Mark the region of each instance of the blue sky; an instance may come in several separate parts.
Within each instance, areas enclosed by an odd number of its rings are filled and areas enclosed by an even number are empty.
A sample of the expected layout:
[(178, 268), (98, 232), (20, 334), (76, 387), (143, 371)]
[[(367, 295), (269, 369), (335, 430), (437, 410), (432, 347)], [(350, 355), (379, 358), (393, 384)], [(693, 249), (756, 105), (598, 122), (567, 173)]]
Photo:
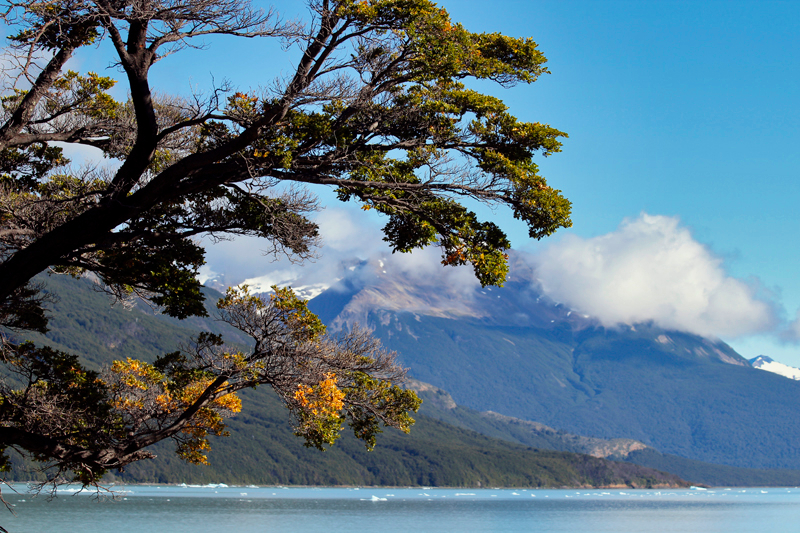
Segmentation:
[[(569, 134), (562, 153), (537, 161), (552, 186), (563, 190), (573, 203), (574, 227), (542, 242), (529, 242), (524, 229), (505, 212), (491, 214), (510, 232), (514, 246), (542, 257), (556, 257), (555, 251), (577, 246), (614, 255), (626, 241), (625, 256), (637, 242), (648, 243), (641, 230), (647, 220), (661, 228), (660, 238), (695, 246), (691, 256), (708, 265), (708, 278), (721, 287), (748, 287), (755, 302), (766, 301), (773, 315), (770, 326), (721, 328), (717, 333), (748, 358), (764, 353), (790, 365), (800, 366), (800, 348), (785, 333), (800, 306), (800, 279), (796, 274), (800, 258), (800, 212), (797, 208), (800, 188), (800, 39), (796, 24), (800, 19), (800, 2), (674, 1), (623, 1), (447, 0), (439, 3), (470, 30), (533, 37), (548, 58), (551, 72), (533, 85), (504, 90), (488, 85), (480, 87), (502, 97), (519, 118), (551, 124)], [(208, 49), (183, 51), (153, 68), (154, 85), (166, 92), (188, 93), (189, 87), (208, 88), (212, 80), (230, 79), (239, 89), (266, 84), (282, 72), (290, 72), (296, 55), (282, 51), (276, 43), (226, 39), (209, 41)], [(80, 58), (80, 69), (103, 71), (108, 62), (104, 53), (96, 52)], [(209, 249), (209, 267), (220, 273), (232, 248)], [(306, 13), (302, 1), (277, 2), (278, 9), (292, 17)], [(680, 260), (665, 279), (683, 283)], [(381, 222), (364, 215), (357, 224), (378, 228)], [(723, 314), (708, 323), (723, 323), (730, 318)], [(331, 221), (338, 216), (334, 210), (325, 215)]]
[[(800, 305), (800, 243), (797, 238), (800, 233), (800, 96), (800, 2), (674, 1), (643, 2), (571, 1), (494, 1), (488, 11), (486, 1), (461, 1), (441, 3), (470, 29), (533, 36), (549, 60), (550, 74), (530, 87), (517, 88), (504, 98), (521, 117), (549, 123), (569, 133), (563, 152), (541, 163), (544, 174), (574, 202), (573, 233), (588, 238), (614, 232), (623, 219), (637, 217), (641, 212), (678, 217), (694, 238), (724, 260), (724, 268), (733, 276), (758, 283), (769, 292), (791, 321)], [(798, 345), (779, 342), (773, 334), (735, 340), (730, 343), (748, 358), (764, 353), (790, 364), (800, 365)]]

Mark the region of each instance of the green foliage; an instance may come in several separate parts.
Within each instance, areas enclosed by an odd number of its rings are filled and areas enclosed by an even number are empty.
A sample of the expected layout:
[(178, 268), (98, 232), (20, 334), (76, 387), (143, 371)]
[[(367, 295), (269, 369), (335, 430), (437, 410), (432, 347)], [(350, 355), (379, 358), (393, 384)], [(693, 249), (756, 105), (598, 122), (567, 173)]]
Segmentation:
[[(339, 199), (360, 201), (365, 209), (375, 209), (391, 218), (384, 231), (394, 250), (403, 252), (437, 243), (442, 248), (444, 265), (472, 264), (482, 284), (502, 284), (507, 272), (505, 250), (510, 246), (504, 233), (492, 223), (479, 221), (476, 215), (445, 194), (449, 190), (478, 199), (506, 203), (516, 217), (528, 223), (532, 238), (548, 236), (558, 228), (570, 226), (570, 203), (546, 183), (531, 160), (537, 150), (547, 155), (560, 151), (562, 132), (544, 124), (519, 122), (498, 98), (473, 91), (457, 80), (469, 77), (494, 80), (507, 85), (532, 82), (544, 72), (545, 58), (531, 39), (516, 39), (496, 34), (474, 34), (451, 22), (446, 12), (427, 1), (399, 2), (393, 1), (341, 2), (338, 13), (354, 28), (373, 28), (387, 39), (386, 46), (357, 48), (367, 70), (373, 64), (396, 61), (397, 70), (386, 73), (386, 99), (352, 104), (333, 98), (319, 108), (286, 111), (284, 127), (267, 130), (246, 152), (260, 164), (287, 170), (278, 175), (292, 177), (294, 166), (310, 161), (302, 154), (309, 146), (352, 153), (359, 164), (329, 168), (327, 182), (338, 186)], [(280, 102), (259, 100), (256, 96), (238, 93), (229, 99), (227, 113), (241, 124), (254, 123), (260, 110), (270, 110)], [(201, 135), (202, 148), (221, 147), (236, 136), (237, 126), (216, 122), (205, 125)], [(485, 177), (473, 176), (456, 184), (447, 160), (461, 157), (481, 170)], [(393, 39), (403, 43), (399, 49)]]
[[(62, 49), (66, 47), (76, 47), (92, 44), (100, 35), (98, 30), (99, 20), (75, 20), (71, 8), (68, 4), (45, 1), (36, 1), (29, 4), (28, 11), (31, 15), (28, 20), (29, 25), (16, 34), (9, 37), (11, 41), (23, 44), (29, 44), (36, 43), (46, 50), (51, 51)], [(59, 20), (63, 24), (54, 24)]]
[[(19, 388), (5, 391), (0, 406), (0, 417), (7, 427), (18, 429), (33, 435), (43, 434), (58, 440), (61, 447), (91, 447), (101, 440), (114, 439), (123, 429), (122, 421), (113, 412), (108, 388), (97, 372), (87, 370), (81, 365), (77, 356), (46, 347), (37, 347), (28, 341), (17, 345), (5, 348), (2, 352), (2, 361), (20, 384)], [(96, 483), (107, 471), (102, 468), (86, 468), (84, 461), (67, 458), (59, 466), (59, 471), (74, 469), (74, 479), (86, 485)], [(51, 457), (46, 446), (39, 446), (35, 439), (28, 438), (26, 444), (34, 459), (47, 463)], [(8, 470), (7, 444), (3, 442), (0, 468)]]
[(69, 70), (55, 81), (51, 95), (47, 103), (46, 111), (51, 114), (58, 113), (63, 113), (69, 110), (80, 110), (81, 114), (96, 119), (104, 119), (111, 120), (116, 119), (122, 105), (114, 99), (106, 92), (116, 85), (116, 81), (109, 77), (102, 77), (93, 72), (89, 72), (85, 77), (74, 71)]
[[(506, 277), (509, 242), (503, 230), (465, 207), (470, 200), (510, 208), (537, 239), (570, 225), (570, 202), (540, 176), (532, 158), (559, 152), (564, 133), (547, 125), (518, 121), (498, 98), (467, 89), (467, 80), (492, 80), (504, 87), (533, 81), (546, 72), (545, 58), (531, 39), (469, 32), (429, 0), (311, 1), (313, 20), (309, 25), (283, 23), (239, 0), (108, 6), (56, 0), (9, 5), (4, 21), (12, 35), (9, 50), (23, 70), (1, 101), (5, 117), (0, 125), (0, 325), (17, 330), (7, 353), (28, 349), (17, 339), (46, 331), (45, 293), (29, 281), (44, 271), (90, 277), (119, 300), (141, 297), (174, 319), (205, 316), (208, 310), (197, 276), (205, 258), (197, 237), (255, 236), (268, 240), (273, 253), (299, 259), (312, 258), (319, 231), (306, 215), (318, 207), (315, 198), (301, 187), (309, 183), (334, 187), (342, 201), (353, 200), (386, 216), (385, 238), (398, 253), (432, 245), (441, 248), (443, 266), (471, 264), (482, 285), (501, 285)], [(252, 339), (248, 349), (226, 346), (216, 332), (202, 334), (175, 353), (174, 343), (151, 365), (148, 351), (118, 360), (101, 374), (107, 395), (97, 403), (111, 406), (111, 427), (120, 420), (126, 431), (105, 434), (98, 417), (89, 443), (52, 430), (60, 419), (83, 416), (64, 407), (33, 436), (19, 437), (20, 421), (0, 418), (3, 442), (53, 460), (58, 466), (77, 465), (77, 480), (91, 483), (102, 470), (121, 467), (148, 456), (147, 446), (169, 437), (177, 441), (181, 458), (204, 463), (208, 434), (224, 434), (223, 415), (238, 411), (235, 392), (262, 384), (274, 387), (295, 418), (295, 433), (321, 449), (337, 440), (345, 420), (370, 449), (382, 424), (408, 431), (420, 402), (413, 392), (397, 387), (405, 373), (369, 334), (356, 330), (337, 336), (326, 335), (324, 325), (290, 289), (275, 289), (274, 297), (263, 301), (242, 290), (231, 290), (219, 304), (220, 317)], [(294, 74), (268, 95), (215, 89), (207, 101), (160, 94), (149, 78), (149, 68), (201, 35), (285, 38), (304, 47)], [(109, 96), (116, 80), (64, 68), (79, 47), (111, 45), (128, 86), (129, 100), (120, 103)], [(94, 147), (121, 163), (105, 169), (71, 170), (54, 142)], [(105, 362), (103, 342), (84, 341), (104, 353), (85, 352), (85, 367)], [(118, 318), (87, 317), (87, 322), (109, 325)], [(42, 396), (61, 406), (58, 394)], [(56, 330), (47, 342), (60, 343)]]
[[(629, 465), (619, 466), (613, 462), (582, 455), (543, 450), (490, 438), (442, 423), (420, 414), (413, 430), (409, 435), (390, 430), (382, 435), (374, 450), (369, 453), (353, 435), (346, 435), (332, 448), (323, 453), (303, 447), (289, 429), (290, 421), (278, 398), (264, 388), (243, 393), (243, 412), (227, 422), (231, 437), (216, 440), (208, 454), (209, 466), (194, 466), (181, 462), (164, 446), (156, 448), (157, 458), (132, 464), (122, 473), (110, 473), (105, 479), (119, 482), (170, 483), (204, 483), (304, 485), (480, 487), (530, 487), (534, 488), (599, 487), (606, 485), (623, 485), (641, 487), (670, 486), (686, 486), (675, 477)], [(14, 462), (13, 480), (35, 479), (36, 474)]]
[[(36, 189), (41, 179), (56, 168), (66, 165), (70, 161), (64, 158), (62, 148), (50, 146), (44, 143), (37, 143), (21, 148), (6, 148), (0, 151), (0, 186), (8, 188), (17, 194), (31, 191)], [(3, 216), (0, 212), (0, 222), (4, 221)]]
[(147, 248), (135, 245), (122, 247), (100, 253), (98, 270), (103, 274), (104, 282), (124, 288), (128, 296), (136, 289), (158, 288), (158, 292), (150, 298), (155, 305), (163, 307), (166, 313), (179, 319), (191, 316), (205, 316), (206, 312), (197, 276), (200, 267), (204, 262), (204, 251), (197, 243), (182, 238), (166, 236), (157, 244), (152, 242)]
[[(312, 48), (285, 97), (268, 99), (241, 91), (228, 96), (221, 113), (192, 114), (190, 104), (146, 98), (135, 89), (128, 103), (115, 102), (107, 93), (116, 82), (109, 77), (57, 70), (32, 91), (20, 90), (2, 101), (8, 113), (22, 113), (16, 120), (32, 120), (53, 126), (67, 141), (97, 146), (110, 157), (125, 159), (137, 146), (137, 161), (126, 164), (114, 180), (60, 197), (40, 190), (33, 202), (73, 201), (72, 209), (38, 237), (81, 219), (81, 213), (97, 213), (107, 226), (85, 242), (76, 242), (69, 253), (52, 257), (51, 267), (76, 274), (93, 270), (121, 294), (134, 290), (153, 294), (154, 301), (176, 316), (186, 317), (200, 310), (196, 275), (203, 253), (191, 240), (195, 234), (228, 232), (266, 237), (280, 248), (305, 257), (318, 232), (302, 215), (303, 205), (272, 197), (268, 191), (277, 180), (336, 186), (342, 200), (354, 199), (389, 216), (385, 237), (397, 252), (435, 244), (442, 248), (444, 265), (472, 264), (482, 284), (502, 284), (507, 272), (505, 251), (510, 245), (503, 231), (491, 222), (484, 222), (455, 199), (465, 197), (510, 207), (516, 217), (529, 224), (531, 237), (540, 238), (569, 225), (570, 203), (540, 176), (532, 158), (537, 151), (546, 156), (559, 151), (564, 133), (547, 125), (517, 121), (500, 99), (467, 88), (462, 79), (490, 79), (504, 86), (532, 82), (546, 72), (546, 59), (532, 39), (471, 33), (429, 0), (372, 0), (364, 3), (345, 0), (318, 7), (332, 26), (324, 50)], [(50, 2), (20, 7), (18, 45), (67, 52), (116, 32), (116, 23), (157, 46), (191, 36), (175, 25), (173, 39), (151, 37), (146, 18), (133, 24), (125, 11), (99, 17), (90, 5), (76, 6)], [(6, 182), (32, 193), (63, 160), (42, 140), (6, 147)], [(133, 87), (145, 86), (155, 50), (117, 49)], [(350, 90), (326, 90), (307, 101), (303, 91), (328, 83), (328, 63), (362, 80), (357, 96)], [(215, 17), (226, 20), (228, 6), (205, 8), (188, 4), (173, 15), (215, 26)], [(223, 178), (201, 179), (194, 161)], [(240, 33), (217, 21), (219, 33)], [(10, 224), (29, 225), (30, 221), (8, 219)], [(283, 28), (263, 33), (281, 35)], [(257, 28), (258, 15), (250, 21)]]
[[(281, 322), (291, 327), (295, 340), (307, 342), (316, 340), (326, 331), (326, 327), (315, 314), (308, 310), (307, 301), (300, 298), (288, 287), (280, 288), (272, 285), (273, 292), (270, 296), (270, 300), (278, 311)], [(217, 305), (224, 309), (225, 298)], [(262, 309), (262, 304), (258, 304), (257, 308)]]
[(42, 333), (47, 332), (48, 318), (42, 305), (42, 301), (47, 298), (40, 294), (40, 287), (34, 284), (29, 284), (17, 289), (10, 298), (0, 302), (0, 326), (14, 330), (26, 330)]
[[(397, 420), (397, 428), (405, 433), (409, 433), (411, 426), (415, 421), (409, 413), (418, 411), (422, 402), (415, 392), (376, 378), (364, 372), (355, 371), (352, 377), (354, 385), (345, 390), (347, 396), (357, 398), (357, 403), (363, 406), (375, 405), (381, 410), (386, 411), (392, 419)], [(350, 418), (349, 422), (356, 437), (364, 441), (369, 451), (375, 447), (377, 433), (381, 432), (375, 416), (366, 407), (359, 407)]]

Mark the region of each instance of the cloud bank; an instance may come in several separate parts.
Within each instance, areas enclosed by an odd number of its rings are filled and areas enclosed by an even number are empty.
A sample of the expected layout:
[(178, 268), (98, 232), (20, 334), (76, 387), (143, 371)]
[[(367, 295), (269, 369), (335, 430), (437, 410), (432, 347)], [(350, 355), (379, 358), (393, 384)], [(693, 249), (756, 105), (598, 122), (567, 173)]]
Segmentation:
[[(779, 323), (776, 305), (759, 297), (755, 287), (726, 273), (721, 259), (696, 240), (677, 218), (642, 214), (637, 219), (626, 220), (612, 233), (588, 239), (568, 235), (560, 241), (534, 254), (516, 253), (533, 267), (542, 290), (551, 298), (600, 321), (605, 327), (651, 321), (661, 327), (712, 337), (734, 338), (761, 333), (774, 333)], [(377, 226), (360, 212), (329, 208), (319, 213), (317, 218), (323, 243), (318, 260), (297, 264), (285, 260), (273, 261), (256, 252), (265, 245), (254, 239), (239, 239), (207, 247), (210, 268), (204, 271), (206, 279), (220, 273), (218, 285), (248, 284), (256, 290), (266, 290), (273, 284), (301, 287), (326, 287), (345, 276), (357, 261), (371, 261), (379, 273), (398, 274), (415, 286), (440, 291), (442, 295), (467, 301), (479, 286), (470, 267), (443, 268), (437, 247), (408, 254), (392, 254)], [(800, 337), (800, 315), (792, 332)]]
[(694, 240), (687, 228), (681, 227), (678, 218), (643, 214), (633, 220), (625, 220), (615, 232), (588, 239), (571, 236), (530, 257), (544, 291), (550, 297), (596, 318), (605, 326), (651, 321), (661, 327), (693, 333), (708, 337), (734, 338), (772, 330), (777, 324), (775, 305), (758, 298), (754, 287), (727, 274), (723, 268), (721, 259), (703, 245)]

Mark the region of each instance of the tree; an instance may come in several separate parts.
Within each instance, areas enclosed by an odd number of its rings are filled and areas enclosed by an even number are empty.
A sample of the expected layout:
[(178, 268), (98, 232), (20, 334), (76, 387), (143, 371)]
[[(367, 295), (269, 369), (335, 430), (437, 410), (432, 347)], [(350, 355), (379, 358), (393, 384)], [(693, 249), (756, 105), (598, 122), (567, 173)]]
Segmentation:
[[(197, 274), (205, 255), (194, 236), (256, 235), (271, 243), (271, 251), (301, 260), (313, 253), (318, 228), (307, 216), (317, 205), (305, 184), (333, 186), (340, 200), (357, 202), (386, 216), (385, 238), (398, 253), (434, 244), (441, 248), (443, 265), (471, 264), (481, 284), (503, 284), (509, 239), (493, 222), (482, 221), (463, 203), (468, 200), (509, 207), (537, 239), (569, 225), (570, 203), (538, 174), (533, 155), (558, 153), (564, 133), (544, 124), (517, 121), (500, 99), (469, 88), (468, 79), (490, 79), (503, 86), (533, 82), (546, 71), (545, 58), (531, 39), (470, 33), (429, 0), (309, 0), (309, 22), (282, 22), (276, 13), (253, 9), (246, 0), (39, 0), (32, 3), (6, 2), (3, 18), (11, 31), (0, 127), (0, 325), (13, 331), (46, 330), (47, 295), (32, 278), (42, 272), (93, 277), (115, 297), (143, 297), (176, 318), (205, 314)], [(204, 334), (183, 351), (165, 355), (152, 364), (133, 360), (119, 361), (100, 374), (84, 369), (76, 356), (3, 338), (2, 357), (10, 376), (0, 395), (0, 445), (29, 454), (90, 484), (106, 471), (149, 456), (146, 446), (168, 437), (177, 441), (179, 456), (203, 463), (208, 434), (224, 434), (223, 416), (239, 409), (235, 391), (261, 384), (272, 385), (296, 417), (296, 432), (317, 448), (334, 441), (345, 419), (370, 447), (381, 423), (407, 430), (420, 401), (398, 385), (404, 372), (364, 331), (329, 337), (320, 322), (290, 290), (277, 288), (267, 301), (233, 288), (219, 304), (222, 318), (251, 335), (256, 347), (247, 353), (227, 348), (219, 337)], [(178, 97), (156, 93), (148, 81), (149, 68), (208, 34), (277, 39), (302, 51), (294, 75), (263, 90), (244, 93), (216, 86), (209, 96)], [(128, 101), (116, 101), (107, 93), (117, 81), (92, 73), (83, 75), (64, 68), (69, 58), (86, 46), (111, 46), (129, 93)], [(95, 147), (122, 164), (115, 168), (73, 169), (55, 142)]]

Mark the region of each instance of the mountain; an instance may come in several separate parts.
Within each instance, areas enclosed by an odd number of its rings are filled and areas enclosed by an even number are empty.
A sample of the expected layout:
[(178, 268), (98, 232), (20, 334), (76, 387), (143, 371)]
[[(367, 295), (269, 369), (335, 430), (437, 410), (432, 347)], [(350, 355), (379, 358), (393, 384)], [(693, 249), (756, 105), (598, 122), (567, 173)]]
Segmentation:
[[(639, 486), (679, 483), (649, 470), (614, 470), (621, 468), (601, 459), (606, 457), (674, 473), (693, 482), (714, 485), (800, 485), (800, 472), (745, 469), (703, 463), (663, 453), (632, 439), (585, 437), (541, 424), (495, 412), (481, 412), (457, 404), (450, 393), (426, 383), (412, 380), (411, 384), (425, 400), (416, 425), (409, 436), (392, 431), (382, 435), (375, 453), (367, 453), (359, 443), (347, 436), (327, 453), (305, 449), (291, 433), (287, 413), (265, 387), (244, 393), (244, 412), (230, 420), (231, 438), (213, 439), (209, 467), (190, 466), (178, 460), (167, 444), (157, 447), (158, 459), (132, 465), (119, 478), (129, 481), (206, 483), (218, 481), (271, 484), (350, 484), (437, 485), (492, 486), (509, 485), (540, 486), (635, 484)], [(88, 360), (95, 367), (126, 356), (150, 359), (187, 341), (199, 331), (216, 331), (243, 344), (246, 340), (237, 332), (210, 318), (181, 321), (155, 314), (147, 306), (109, 307), (109, 299), (90, 282), (61, 277), (44, 279), (61, 297), (54, 307), (49, 337), (36, 339), (78, 353), (89, 354)], [(353, 280), (347, 280), (351, 291), (327, 292), (324, 299), (334, 308), (343, 308), (360, 290)], [(37, 476), (18, 463), (14, 479), (28, 479)], [(219, 293), (206, 289), (210, 311)], [(552, 453), (543, 450), (579, 453)], [(411, 284), (404, 288), (411, 295)]]
[(715, 486), (800, 486), (800, 470), (782, 469), (752, 469), (706, 463), (664, 453), (631, 439), (603, 439), (572, 434), (537, 423), (490, 412), (479, 412), (456, 404), (452, 397), (445, 391), (428, 384), (412, 380), (410, 386), (415, 389), (423, 400), (423, 411), (428, 416), (461, 428), (473, 430), (485, 435), (532, 447), (580, 453), (631, 463), (675, 474), (696, 484)]
[[(637, 465), (615, 462), (586, 455), (549, 450), (541, 450), (492, 438), (420, 415), (409, 436), (393, 429), (379, 436), (378, 444), (372, 452), (366, 451), (363, 444), (346, 432), (337, 444), (324, 452), (307, 448), (293, 435), (288, 413), (277, 397), (265, 388), (243, 393), (243, 412), (227, 421), (230, 437), (212, 439), (208, 466), (188, 465), (175, 455), (168, 441), (152, 447), (158, 457), (129, 465), (123, 473), (113, 472), (105, 477), (104, 482), (177, 483), (213, 483), (275, 485), (384, 486), (527, 487), (685, 487), (689, 484), (676, 476)], [(18, 461), (8, 480), (44, 480), (43, 474)]]
[(572, 434), (538, 423), (504, 415), (492, 411), (480, 412), (458, 405), (449, 393), (432, 385), (411, 379), (408, 386), (416, 391), (423, 400), (424, 414), (455, 426), (472, 430), (488, 436), (533, 447), (585, 454), (600, 458), (624, 458), (634, 451), (648, 448), (645, 444), (631, 439), (603, 439)]
[[(589, 455), (538, 449), (526, 444), (497, 439), (420, 414), (410, 436), (391, 430), (380, 436), (378, 445), (373, 452), (367, 452), (362, 444), (347, 434), (327, 452), (308, 449), (293, 435), (288, 412), (268, 386), (243, 392), (243, 412), (227, 421), (231, 437), (212, 439), (209, 467), (188, 465), (178, 459), (168, 442), (155, 446), (158, 458), (129, 465), (124, 473), (110, 473), (108, 481), (180, 483), (206, 483), (334, 485), (388, 485), (556, 487), (680, 487), (688, 484), (676, 476), (637, 465), (611, 461)], [(131, 356), (149, 360), (180, 347), (200, 331), (212, 331), (224, 334), (235, 342), (247, 342), (239, 333), (210, 318), (197, 318), (181, 321), (155, 314), (149, 308), (135, 305), (109, 308), (109, 299), (89, 280), (79, 280), (58, 276), (42, 280), (61, 298), (53, 306), (48, 336), (27, 335), (33, 340), (86, 356), (84, 360), (93, 368), (100, 368), (113, 360)], [(8, 480), (42, 480), (44, 474), (18, 459)], [(209, 304), (221, 295), (207, 289)]]
[(306, 448), (292, 433), (288, 414), (276, 396), (264, 388), (243, 394), (244, 411), (229, 421), (230, 437), (213, 439), (208, 467), (186, 465), (164, 446), (157, 459), (131, 465), (118, 479), (129, 481), (206, 483), (222, 481), (243, 484), (435, 486), (484, 487), (500, 486), (523, 487), (614, 486), (649, 487), (664, 486), (676, 487), (688, 485), (676, 476), (636, 465), (618, 463), (581, 454), (541, 450), (495, 439), (420, 415), (409, 436), (393, 430), (380, 435), (377, 447), (371, 452), (348, 433), (326, 452)]
[(750, 364), (754, 368), (771, 372), (795, 380), (800, 380), (800, 369), (783, 364), (763, 355), (749, 360)]
[(388, 348), (396, 350), (413, 377), (448, 391), (458, 405), (536, 422), (574, 434), (636, 440), (665, 454), (697, 461), (747, 468), (800, 469), (800, 425), (788, 422), (800, 417), (800, 383), (758, 370), (725, 343), (644, 323), (608, 329), (592, 319), (547, 298), (538, 288), (534, 272), (517, 262), (505, 288), (483, 288), (444, 282), (441, 277), (413, 276), (387, 266), (364, 264), (347, 279), (310, 301), (310, 308), (335, 327), (344, 327), (357, 322), (372, 329)]

